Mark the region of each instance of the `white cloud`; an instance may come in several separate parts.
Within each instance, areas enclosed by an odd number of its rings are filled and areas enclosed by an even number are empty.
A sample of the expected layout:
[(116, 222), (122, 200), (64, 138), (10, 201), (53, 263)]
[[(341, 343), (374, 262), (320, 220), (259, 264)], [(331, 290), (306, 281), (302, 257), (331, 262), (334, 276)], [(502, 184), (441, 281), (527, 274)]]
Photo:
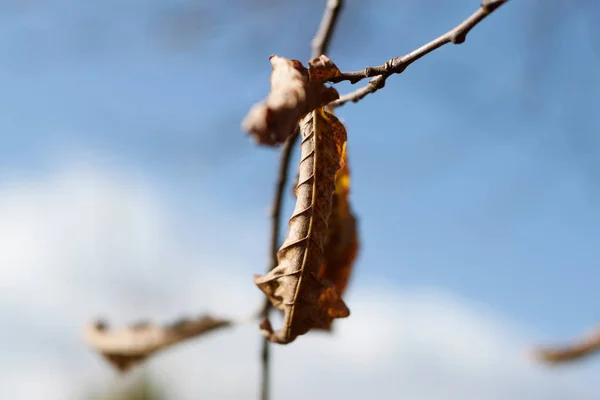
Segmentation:
[[(5, 327), (0, 335), (0, 388), (12, 398), (59, 400), (79, 399), (86, 382), (97, 388), (120, 381), (108, 365), (84, 346), (79, 335), (82, 324), (101, 311), (120, 323), (143, 315), (161, 319), (210, 310), (232, 314), (252, 311), (261, 298), (250, 277), (262, 260), (245, 260), (246, 249), (237, 247), (234, 255), (225, 246), (197, 249), (174, 240), (171, 215), (155, 189), (137, 183), (125, 174), (102, 173), (79, 166), (45, 180), (12, 182), (0, 192), (0, 325)], [(386, 397), (420, 399), (598, 399), (593, 378), (578, 369), (546, 370), (529, 362), (523, 355), (528, 333), (487, 308), (434, 289), (410, 289), (374, 282), (355, 282), (347, 301), (353, 313), (349, 319), (337, 322), (334, 334), (308, 334), (288, 346), (274, 346), (273, 377), (275, 399), (334, 398), (357, 399)], [(178, 399), (254, 399), (258, 390), (258, 358), (260, 341), (256, 327), (248, 324), (180, 346), (151, 360), (149, 367)], [(202, 229), (230, 229), (216, 224), (223, 219), (218, 209)]]

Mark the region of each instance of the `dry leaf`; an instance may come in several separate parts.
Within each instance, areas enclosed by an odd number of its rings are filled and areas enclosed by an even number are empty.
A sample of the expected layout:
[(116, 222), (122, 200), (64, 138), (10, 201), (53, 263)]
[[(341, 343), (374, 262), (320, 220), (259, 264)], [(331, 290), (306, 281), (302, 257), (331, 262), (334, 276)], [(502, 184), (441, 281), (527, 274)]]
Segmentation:
[[(328, 221), (328, 231), (324, 249), (324, 260), (319, 273), (320, 278), (333, 283), (338, 293), (341, 297), (344, 293), (351, 275), (352, 267), (358, 253), (359, 243), (357, 224), (356, 218), (353, 213), (349, 202), (350, 180), (350, 175), (346, 152), (345, 151), (344, 164), (336, 176), (335, 191), (333, 198), (331, 214)], [(326, 326), (325, 330), (330, 330), (331, 326)]]
[(580, 340), (569, 345), (560, 347), (539, 349), (534, 351), (534, 357), (547, 363), (555, 364), (564, 362), (575, 361), (591, 355), (596, 352), (600, 351), (600, 328), (598, 328)]
[(120, 372), (125, 372), (136, 364), (142, 362), (151, 355), (160, 350), (184, 340), (204, 334), (222, 327), (231, 325), (230, 321), (222, 319), (216, 319), (210, 316), (203, 316), (193, 320), (183, 319), (172, 324), (164, 326), (159, 326), (149, 323), (140, 323), (123, 329), (119, 331), (110, 331), (105, 323), (97, 322), (86, 328), (85, 337), (88, 344), (110, 361)]
[(331, 212), (332, 200), (335, 189), (335, 178), (344, 156), (346, 137), (345, 128), (338, 119), (321, 108), (310, 113), (300, 122), (301, 141), (301, 157), (299, 167), (299, 181), (295, 191), (297, 200), (293, 214), (290, 219), (288, 235), (278, 253), (278, 266), (264, 276), (255, 276), (254, 281), (270, 300), (273, 306), (284, 313), (283, 327), (279, 331), (274, 332), (269, 321), (265, 320), (261, 325), (263, 333), (272, 342), (284, 344), (292, 342), (299, 335), (307, 333), (310, 329), (327, 327), (333, 318), (343, 318), (349, 316), (349, 311), (331, 282), (321, 280), (318, 275), (324, 260), (323, 248), (327, 233), (327, 222)]
[(309, 67), (309, 76), (311, 81), (316, 82), (325, 82), (333, 78), (341, 75), (341, 72), (337, 66), (326, 55), (322, 55), (315, 58), (308, 63)]
[[(273, 69), (271, 77), (271, 90), (266, 100), (252, 107), (242, 122), (242, 128), (257, 140), (260, 144), (272, 146), (282, 143), (293, 133), (300, 119), (309, 112), (339, 98), (339, 94), (334, 88), (325, 86), (323, 82), (309, 80), (309, 71), (297, 60), (291, 60), (273, 55), (269, 58)], [(326, 73), (322, 71), (316, 75)]]

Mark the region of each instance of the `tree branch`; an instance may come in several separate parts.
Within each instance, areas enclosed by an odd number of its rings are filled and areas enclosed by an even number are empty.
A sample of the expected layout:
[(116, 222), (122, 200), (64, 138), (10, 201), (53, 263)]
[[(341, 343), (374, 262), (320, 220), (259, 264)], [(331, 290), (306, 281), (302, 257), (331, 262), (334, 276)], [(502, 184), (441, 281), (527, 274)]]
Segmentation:
[[(285, 141), (281, 154), (280, 165), (271, 214), (271, 233), (270, 250), (271, 258), (268, 270), (269, 271), (278, 265), (277, 254), (280, 244), (281, 211), (283, 203), (283, 196), (289, 173), (288, 174), (293, 148), (295, 147), (299, 134), (298, 130)], [(341, 11), (345, 0), (327, 0), (322, 19), (317, 32), (311, 44), (312, 48), (311, 60), (318, 57), (327, 51)], [(261, 400), (269, 400), (270, 376), (270, 342), (265, 338), (263, 338), (261, 356), (262, 373), (261, 386)], [(269, 300), (266, 299), (261, 313), (263, 319), (267, 320), (272, 306)]]
[(326, 6), (320, 25), (316, 34), (312, 41), (312, 51), (311, 60), (321, 55), (326, 53), (341, 11), (344, 5), (344, 0), (327, 0)]
[[(283, 197), (286, 184), (288, 177), (288, 172), (293, 151), (299, 136), (298, 129), (286, 141), (283, 146), (281, 153), (280, 165), (278, 175), (271, 212), (271, 229), (270, 252), (270, 263), (267, 272), (276, 267), (278, 263), (277, 254), (280, 243), (281, 212), (283, 204)], [(261, 388), (261, 400), (269, 400), (270, 376), (270, 346), (267, 339), (263, 337), (261, 356), (262, 373)], [(269, 300), (265, 298), (261, 314), (262, 320), (267, 319), (272, 306)]]
[(336, 83), (344, 81), (348, 81), (354, 84), (366, 78), (374, 77), (367, 85), (353, 92), (342, 96), (337, 100), (330, 103), (330, 107), (337, 107), (342, 105), (349, 101), (356, 102), (362, 99), (368, 94), (372, 93), (384, 87), (386, 79), (393, 74), (399, 74), (405, 71), (408, 66), (419, 59), (448, 43), (459, 44), (463, 43), (466, 39), (467, 34), (478, 24), (502, 5), (509, 0), (483, 0), (478, 10), (457, 26), (444, 34), (415, 50), (403, 56), (392, 58), (382, 65), (371, 67), (367, 67), (361, 71), (349, 72), (342, 72), (342, 74), (334, 78), (330, 79), (330, 82)]
[(600, 351), (600, 328), (597, 328), (586, 336), (568, 345), (549, 348), (542, 348), (534, 350), (534, 357), (539, 360), (549, 363), (554, 364), (578, 360), (591, 355)]

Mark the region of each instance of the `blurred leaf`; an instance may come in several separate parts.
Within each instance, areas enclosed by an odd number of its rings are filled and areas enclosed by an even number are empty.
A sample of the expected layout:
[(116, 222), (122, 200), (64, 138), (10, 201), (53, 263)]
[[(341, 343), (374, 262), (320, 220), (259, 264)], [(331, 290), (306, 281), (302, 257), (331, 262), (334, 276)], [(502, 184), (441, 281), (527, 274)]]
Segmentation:
[(585, 337), (566, 346), (561, 346), (542, 348), (535, 350), (534, 354), (535, 358), (544, 362), (552, 364), (556, 364), (560, 363), (580, 360), (600, 351), (600, 328), (597, 328)]
[(159, 326), (146, 322), (137, 324), (118, 331), (109, 331), (106, 324), (98, 322), (88, 327), (86, 331), (86, 339), (89, 345), (99, 352), (119, 370), (125, 372), (135, 365), (143, 361), (157, 351), (188, 339), (202, 335), (217, 329), (231, 325), (231, 320), (217, 319), (206, 315), (195, 319), (183, 319), (172, 324), (164, 326)]
[[(257, 104), (252, 107), (242, 122), (242, 128), (257, 140), (259, 144), (271, 146), (283, 143), (294, 131), (300, 119), (309, 112), (339, 98), (339, 94), (334, 88), (325, 86), (321, 81), (312, 81), (309, 76), (309, 71), (297, 60), (290, 60), (274, 55), (269, 58), (273, 69), (271, 77), (271, 91), (265, 101)], [(316, 75), (326, 73), (319, 70)]]

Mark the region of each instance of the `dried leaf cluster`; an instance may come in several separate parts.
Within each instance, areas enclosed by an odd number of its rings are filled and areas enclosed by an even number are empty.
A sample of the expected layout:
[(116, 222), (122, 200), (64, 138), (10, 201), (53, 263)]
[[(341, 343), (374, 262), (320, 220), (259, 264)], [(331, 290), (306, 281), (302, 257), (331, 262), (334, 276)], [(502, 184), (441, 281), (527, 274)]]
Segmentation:
[[(473, 27), (509, 0), (483, 0), (476, 11), (453, 29), (406, 55), (390, 59), (384, 64), (353, 72), (343, 72), (324, 54), (329, 43), (344, 0), (328, 0), (322, 21), (313, 43), (313, 55), (306, 68), (301, 61), (273, 55), (269, 59), (271, 64), (270, 91), (265, 99), (251, 108), (242, 122), (242, 129), (261, 146), (273, 147), (283, 144), (281, 167), (273, 207), (271, 268), (263, 275), (254, 275), (254, 283), (265, 294), (265, 304), (260, 311), (243, 321), (261, 319), (260, 330), (265, 337), (262, 356), (263, 374), (262, 399), (268, 399), (268, 343), (288, 344), (312, 330), (331, 331), (334, 320), (349, 317), (350, 311), (343, 299), (360, 246), (357, 220), (350, 203), (350, 172), (347, 148), (348, 137), (344, 126), (333, 113), (333, 109), (350, 101), (355, 102), (384, 87), (386, 81), (392, 74), (400, 74), (415, 61), (448, 43), (461, 44)], [(146, 323), (112, 332), (104, 324), (96, 323), (86, 330), (87, 342), (120, 370), (124, 371), (170, 345), (241, 322), (207, 316), (163, 326)], [(279, 248), (279, 220), (283, 193), (292, 152), (296, 149), (300, 152), (295, 189), (296, 204), (289, 219), (287, 235)], [(539, 354), (547, 360), (573, 358), (600, 347), (600, 340), (595, 339), (579, 347), (559, 354), (546, 351)], [(342, 96), (330, 85), (347, 80), (353, 84), (367, 78), (372, 78), (367, 85)], [(269, 317), (271, 306), (283, 315), (281, 329), (273, 330)]]
[[(350, 239), (341, 230), (349, 227), (346, 217), (352, 218), (352, 228), (356, 232), (353, 216), (341, 214), (349, 212), (348, 195), (349, 169), (345, 168), (347, 135), (344, 125), (330, 112), (325, 110), (324, 105), (337, 98), (337, 91), (324, 85), (324, 81), (340, 75), (340, 71), (330, 59), (322, 55), (308, 62), (308, 69), (304, 68), (298, 60), (288, 60), (282, 57), (272, 56), (271, 60), (273, 67), (271, 92), (264, 103), (260, 103), (251, 109), (245, 121), (252, 120), (257, 127), (269, 125), (269, 115), (286, 115), (286, 137), (291, 135), (298, 125), (301, 137), (297, 184), (295, 188), (296, 204), (289, 222), (289, 230), (286, 238), (277, 254), (278, 265), (264, 276), (255, 276), (254, 282), (264, 293), (275, 308), (282, 311), (284, 316), (283, 327), (278, 331), (274, 331), (268, 318), (261, 322), (261, 330), (270, 342), (287, 344), (314, 328), (329, 330), (333, 319), (349, 317), (350, 311), (341, 298), (358, 245), (353, 242), (349, 244), (341, 242), (356, 240), (356, 234)], [(271, 113), (257, 114), (255, 110), (265, 108), (274, 92), (282, 98), (295, 97), (299, 87), (306, 88), (296, 105), (296, 109), (291, 113), (288, 103), (280, 103), (280, 107), (270, 109)], [(302, 74), (284, 74), (279, 69), (301, 71)], [(299, 75), (304, 78), (299, 86)], [(291, 93), (282, 93), (283, 87)], [(258, 142), (269, 144), (267, 139)], [(339, 265), (340, 260), (347, 265)], [(284, 76), (289, 81), (282, 81)]]

